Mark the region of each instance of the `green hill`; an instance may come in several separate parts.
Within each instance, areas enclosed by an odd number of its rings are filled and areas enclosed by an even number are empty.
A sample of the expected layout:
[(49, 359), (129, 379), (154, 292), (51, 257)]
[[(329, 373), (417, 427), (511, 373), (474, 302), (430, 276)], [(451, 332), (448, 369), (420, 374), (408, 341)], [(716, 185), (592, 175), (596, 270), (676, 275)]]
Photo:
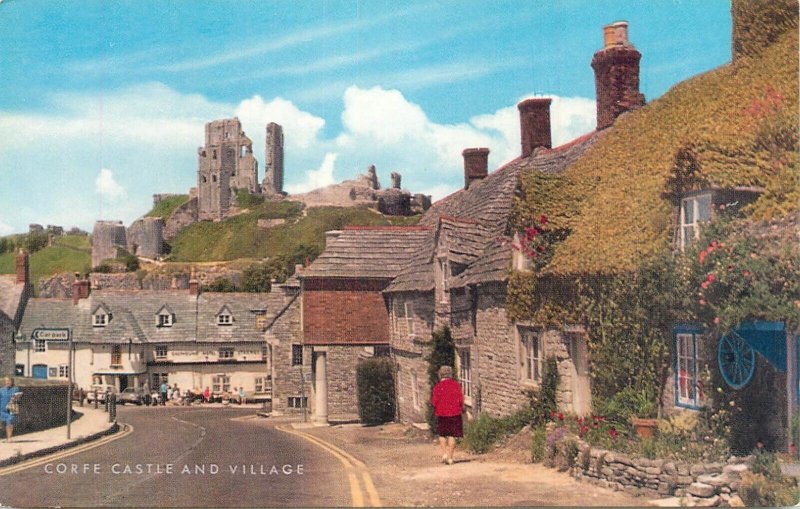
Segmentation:
[[(306, 256), (313, 257), (319, 253), (324, 245), (324, 231), (342, 228), (346, 225), (408, 225), (417, 223), (419, 216), (403, 217), (384, 216), (373, 210), (365, 208), (319, 207), (308, 209), (304, 216), (301, 203), (284, 201), (262, 203), (242, 214), (219, 222), (204, 221), (187, 227), (171, 242), (171, 260), (178, 262), (220, 261), (244, 258), (270, 258), (282, 256), (299, 259)], [(268, 228), (259, 228), (258, 219), (283, 219), (286, 223)]]
[(159, 217), (166, 220), (177, 208), (187, 202), (190, 197), (187, 195), (176, 195), (165, 198), (156, 204), (154, 206), (149, 212), (145, 214), (145, 217)]
[[(66, 235), (55, 239), (53, 245), (37, 251), (30, 256), (30, 271), (34, 287), (38, 289), (38, 283), (40, 279), (55, 274), (65, 272), (71, 273), (76, 272), (85, 273), (89, 271), (91, 263), (91, 248), (89, 236), (83, 235)], [(0, 273), (12, 275), (15, 271), (15, 256), (13, 251), (0, 255)]]

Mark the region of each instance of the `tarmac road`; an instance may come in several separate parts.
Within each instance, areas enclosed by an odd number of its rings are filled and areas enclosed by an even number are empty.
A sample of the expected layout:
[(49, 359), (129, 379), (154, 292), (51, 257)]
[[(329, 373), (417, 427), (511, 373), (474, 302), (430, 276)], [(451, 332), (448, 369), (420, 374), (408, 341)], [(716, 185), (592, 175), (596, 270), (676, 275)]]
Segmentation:
[(273, 426), (255, 422), (254, 409), (208, 408), (118, 407), (118, 422), (128, 424), (130, 429), (118, 439), (76, 454), (69, 451), (52, 456), (30, 468), (0, 473), (0, 505), (14, 507), (76, 506), (85, 507), (215, 507), (352, 506), (347, 474), (335, 457), (320, 447), (296, 435), (276, 430)]

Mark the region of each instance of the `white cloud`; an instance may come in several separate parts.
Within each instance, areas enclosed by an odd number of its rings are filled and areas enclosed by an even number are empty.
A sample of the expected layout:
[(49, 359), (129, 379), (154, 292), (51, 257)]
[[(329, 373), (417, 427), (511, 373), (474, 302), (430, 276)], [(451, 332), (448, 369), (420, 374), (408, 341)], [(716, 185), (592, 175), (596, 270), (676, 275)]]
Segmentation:
[(335, 163), (338, 155), (335, 153), (326, 153), (320, 167), (316, 170), (312, 170), (305, 172), (305, 180), (301, 183), (286, 185), (286, 191), (291, 194), (298, 194), (307, 192), (318, 188), (327, 186), (336, 183), (333, 173), (335, 168)]
[(0, 220), (0, 236), (3, 236), (8, 235), (14, 233), (14, 228), (10, 225), (6, 223), (1, 219)]
[(115, 179), (112, 171), (102, 167), (95, 181), (95, 189), (102, 199), (106, 199), (110, 201), (118, 200), (124, 198), (126, 195), (126, 191)]
[(325, 124), (325, 120), (297, 108), (292, 102), (278, 97), (266, 103), (260, 95), (256, 95), (239, 103), (235, 110), (235, 114), (242, 122), (245, 131), (255, 144), (263, 146), (265, 127), (268, 122), (275, 122), (282, 125), (286, 147), (291, 148), (307, 149), (315, 142)]

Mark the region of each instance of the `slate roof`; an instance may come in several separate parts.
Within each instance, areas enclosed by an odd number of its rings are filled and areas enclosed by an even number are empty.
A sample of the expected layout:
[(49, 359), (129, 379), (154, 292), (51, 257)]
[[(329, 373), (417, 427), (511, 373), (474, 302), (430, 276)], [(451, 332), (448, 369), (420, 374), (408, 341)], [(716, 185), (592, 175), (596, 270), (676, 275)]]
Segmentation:
[[(165, 343), (190, 341), (207, 342), (243, 342), (264, 340), (264, 332), (256, 327), (255, 310), (266, 310), (266, 323), (272, 322), (272, 318), (284, 308), (285, 298), (282, 292), (271, 293), (222, 293), (206, 292), (197, 297), (192, 296), (185, 290), (150, 291), (144, 290), (94, 290), (88, 298), (80, 301), (75, 305), (71, 299), (57, 299), (35, 298), (29, 300), (20, 329), (27, 338), (36, 327), (71, 327), (75, 341), (95, 343), (127, 343), (129, 339), (136, 343)], [(93, 327), (92, 311), (102, 305), (111, 313), (112, 318), (105, 327)], [(157, 314), (166, 304), (174, 312), (175, 319), (171, 327), (157, 327)], [(226, 305), (233, 315), (232, 325), (217, 325), (216, 315)]]
[(11, 321), (15, 320), (16, 315), (24, 295), (25, 285), (16, 283), (16, 275), (0, 275), (0, 313), (6, 315)]
[(480, 181), (474, 181), (468, 189), (462, 189), (435, 203), (420, 220), (420, 225), (429, 225), (436, 228), (436, 235), (429, 236), (420, 252), (416, 253), (385, 291), (390, 292), (419, 291), (430, 291), (434, 290), (433, 257), (436, 243), (444, 241), (448, 251), (448, 261), (467, 265), (466, 270), (451, 279), (450, 287), (493, 281), (505, 281), (511, 260), (511, 252), (508, 228), (515, 194), (520, 184), (520, 175), (524, 172), (538, 171), (553, 174), (563, 172), (601, 137), (602, 133), (592, 132), (564, 145), (551, 149), (538, 148), (529, 158), (518, 158), (506, 164)]
[(383, 226), (385, 227), (348, 227), (341, 231), (338, 237), (327, 244), (322, 254), (298, 276), (302, 278), (339, 277), (377, 278), (393, 279), (419, 250), (430, 236), (430, 228), (417, 226), (405, 227)]

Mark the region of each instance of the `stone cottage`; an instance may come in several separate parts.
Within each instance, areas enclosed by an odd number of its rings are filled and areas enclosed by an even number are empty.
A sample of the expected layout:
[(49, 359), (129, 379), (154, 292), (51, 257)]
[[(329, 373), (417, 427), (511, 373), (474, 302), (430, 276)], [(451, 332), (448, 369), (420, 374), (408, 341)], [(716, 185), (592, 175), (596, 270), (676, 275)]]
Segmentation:
[(15, 275), (0, 275), (0, 376), (21, 375), (23, 373), (15, 373), (14, 361), (16, 336), (16, 332), (21, 322), (28, 300), (32, 293), (32, 287), (30, 281), (29, 260), (27, 252), (19, 249), (15, 258)]

